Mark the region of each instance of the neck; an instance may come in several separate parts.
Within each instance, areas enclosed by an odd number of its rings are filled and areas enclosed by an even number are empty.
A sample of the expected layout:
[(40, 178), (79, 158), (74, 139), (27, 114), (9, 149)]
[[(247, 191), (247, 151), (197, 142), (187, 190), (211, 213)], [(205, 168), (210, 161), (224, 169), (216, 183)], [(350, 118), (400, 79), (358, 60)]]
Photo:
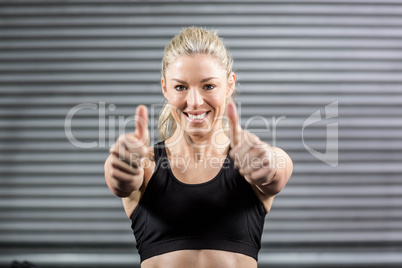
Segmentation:
[(196, 136), (190, 135), (182, 130), (181, 128), (177, 128), (172, 137), (166, 140), (166, 145), (171, 153), (178, 155), (184, 156), (188, 156), (192, 157), (196, 161), (201, 160), (205, 157), (211, 156), (226, 155), (228, 152), (228, 147), (230, 143), (230, 139), (228, 137), (224, 132), (222, 128), (215, 131), (216, 134), (213, 135), (214, 131), (212, 131), (202, 136)]

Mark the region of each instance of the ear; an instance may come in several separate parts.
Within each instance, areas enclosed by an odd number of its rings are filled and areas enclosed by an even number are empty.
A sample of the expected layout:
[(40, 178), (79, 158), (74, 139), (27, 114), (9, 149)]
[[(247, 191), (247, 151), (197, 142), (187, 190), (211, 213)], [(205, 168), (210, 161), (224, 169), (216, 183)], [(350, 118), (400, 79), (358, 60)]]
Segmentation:
[(161, 77), (161, 82), (162, 92), (165, 98), (168, 100), (168, 96), (167, 92), (166, 85), (165, 81), (163, 77)]
[(226, 93), (226, 98), (227, 98), (231, 97), (234, 92), (235, 88), (235, 86), (236, 76), (234, 72), (231, 72), (228, 79), (228, 87)]

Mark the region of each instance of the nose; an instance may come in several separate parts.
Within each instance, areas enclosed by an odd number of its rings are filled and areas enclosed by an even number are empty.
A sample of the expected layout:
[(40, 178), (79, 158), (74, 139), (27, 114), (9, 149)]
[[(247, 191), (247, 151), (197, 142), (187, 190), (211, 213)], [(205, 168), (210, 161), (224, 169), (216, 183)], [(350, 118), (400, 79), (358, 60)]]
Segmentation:
[(197, 108), (204, 103), (203, 97), (199, 91), (198, 89), (192, 89), (188, 91), (187, 100), (187, 105), (193, 109), (195, 109)]

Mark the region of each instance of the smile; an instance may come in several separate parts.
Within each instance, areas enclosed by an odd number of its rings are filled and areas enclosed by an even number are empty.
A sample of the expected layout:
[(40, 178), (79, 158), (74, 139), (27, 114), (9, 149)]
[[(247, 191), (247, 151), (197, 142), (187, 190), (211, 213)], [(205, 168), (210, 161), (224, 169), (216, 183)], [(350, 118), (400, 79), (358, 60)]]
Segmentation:
[(190, 113), (183, 112), (183, 114), (185, 114), (188, 120), (193, 123), (202, 123), (206, 119), (210, 112), (210, 111), (197, 115), (189, 114)]

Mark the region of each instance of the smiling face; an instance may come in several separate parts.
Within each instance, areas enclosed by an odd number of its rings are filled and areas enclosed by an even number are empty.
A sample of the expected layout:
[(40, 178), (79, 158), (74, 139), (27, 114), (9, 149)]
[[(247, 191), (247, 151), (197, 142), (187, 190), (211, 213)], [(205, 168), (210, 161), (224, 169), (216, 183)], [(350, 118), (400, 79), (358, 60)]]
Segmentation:
[(235, 74), (231, 73), (228, 80), (226, 71), (215, 57), (208, 55), (202, 55), (198, 54), (190, 56), (180, 56), (170, 63), (165, 75), (166, 81), (162, 78), (161, 83), (164, 96), (168, 101), (171, 107), (171, 112), (173, 117), (176, 121), (178, 130), (182, 130), (189, 135), (195, 137), (205, 136), (222, 127), (222, 117), (224, 114), (226, 104), (225, 100), (231, 96), (234, 90), (235, 80)]

